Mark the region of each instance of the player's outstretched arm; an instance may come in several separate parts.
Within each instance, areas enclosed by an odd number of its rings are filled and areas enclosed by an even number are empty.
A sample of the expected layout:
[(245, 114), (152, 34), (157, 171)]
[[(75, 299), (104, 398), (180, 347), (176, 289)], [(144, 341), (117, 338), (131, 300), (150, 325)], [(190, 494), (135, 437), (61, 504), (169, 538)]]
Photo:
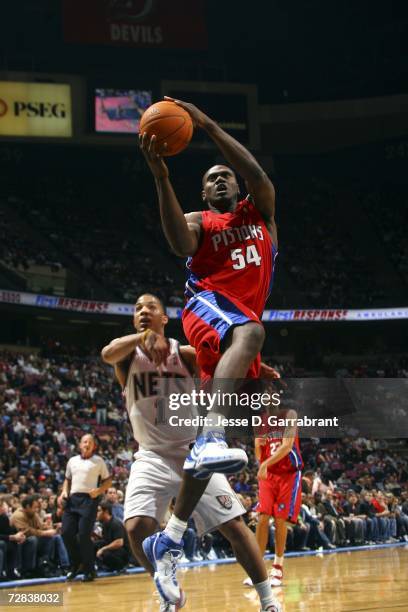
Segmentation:
[(138, 345), (142, 344), (145, 332), (141, 332), (114, 339), (102, 349), (101, 356), (104, 362), (113, 365), (121, 362), (133, 352)]
[(166, 360), (169, 353), (169, 347), (167, 339), (159, 334), (148, 328), (147, 330), (112, 340), (109, 344), (102, 349), (101, 356), (104, 362), (114, 366), (115, 374), (120, 385), (124, 388), (126, 384), (127, 376), (132, 354), (137, 346), (141, 346), (146, 353), (150, 356), (154, 363), (158, 366)]
[(140, 136), (140, 148), (154, 177), (158, 196), (161, 220), (164, 233), (169, 244), (174, 253), (179, 256), (185, 257), (194, 255), (197, 250), (199, 243), (199, 231), (197, 230), (196, 223), (191, 224), (187, 221), (170, 181), (168, 168), (164, 161), (162, 156), (157, 153), (156, 146), (156, 137), (154, 134), (149, 141), (147, 137), (146, 132)]
[(221, 151), (228, 162), (238, 174), (242, 176), (246, 183), (250, 194), (252, 195), (255, 205), (261, 213), (267, 222), (274, 223), (275, 205), (275, 189), (270, 179), (254, 157), (244, 146), (226, 132), (214, 121), (192, 104), (168, 97), (164, 98), (171, 100), (189, 112), (195, 126), (205, 130)]

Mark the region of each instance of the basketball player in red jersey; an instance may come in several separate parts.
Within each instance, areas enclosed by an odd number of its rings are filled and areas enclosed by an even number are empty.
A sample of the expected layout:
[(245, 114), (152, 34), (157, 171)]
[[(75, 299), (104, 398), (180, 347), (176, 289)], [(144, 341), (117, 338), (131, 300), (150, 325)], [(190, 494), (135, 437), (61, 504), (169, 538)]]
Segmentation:
[[(301, 471), (303, 467), (296, 424), (297, 414), (294, 410), (278, 410), (272, 407), (263, 416), (263, 422), (258, 431), (258, 435), (255, 440), (255, 455), (260, 464), (258, 473), (259, 483), (259, 503), (257, 508), (259, 516), (256, 532), (256, 537), (263, 557), (264, 556), (269, 534), (269, 518), (274, 516), (275, 524), (275, 557), (271, 575), (271, 586), (281, 586), (283, 578), (283, 561), (287, 535), (287, 523), (296, 524), (301, 504)], [(247, 579), (243, 583), (250, 585), (251, 581)]]
[[(209, 210), (184, 214), (170, 181), (168, 167), (156, 149), (156, 139), (154, 135), (148, 140), (145, 133), (140, 136), (141, 149), (155, 180), (163, 229), (170, 246), (178, 256), (187, 257), (190, 274), (186, 287), (187, 302), (183, 314), (183, 328), (189, 343), (196, 348), (198, 366), (204, 381), (213, 378), (219, 392), (232, 390), (225, 384), (226, 379), (258, 378), (260, 371), (260, 353), (265, 336), (261, 318), (271, 287), (277, 247), (277, 231), (274, 218), (275, 208), (275, 190), (269, 178), (249, 151), (223, 130), (211, 119), (192, 104), (168, 98), (183, 108), (191, 115), (194, 126), (205, 130), (232, 167), (221, 165), (213, 166), (204, 174), (202, 188), (202, 198)], [(181, 546), (181, 541), (188, 519), (205, 489), (212, 472), (232, 473), (241, 470), (247, 463), (246, 453), (241, 449), (229, 449), (225, 441), (224, 429), (220, 424), (220, 418), (227, 415), (227, 406), (220, 406), (207, 414), (207, 424), (184, 463), (184, 477), (174, 511), (164, 533), (147, 538), (144, 543), (144, 551), (153, 564)], [(244, 180), (251, 196), (239, 201), (239, 188), (234, 169)]]

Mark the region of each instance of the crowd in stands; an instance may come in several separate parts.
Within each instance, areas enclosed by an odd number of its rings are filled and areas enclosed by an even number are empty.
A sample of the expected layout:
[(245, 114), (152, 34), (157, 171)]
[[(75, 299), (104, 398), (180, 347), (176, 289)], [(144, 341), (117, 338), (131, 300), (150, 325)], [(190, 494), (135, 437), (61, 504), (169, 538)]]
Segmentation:
[(408, 281), (408, 249), (405, 231), (405, 228), (408, 222), (407, 201), (407, 189), (402, 186), (386, 186), (388, 187), (375, 191), (363, 192), (358, 195), (362, 206), (374, 225), (379, 239), (382, 244), (385, 251), (391, 259), (403, 278)]
[[(0, 261), (9, 267), (17, 271), (24, 271), (33, 265), (49, 266), (51, 270), (59, 270), (61, 266), (60, 257), (56, 249), (41, 249), (39, 243), (18, 228), (7, 215), (4, 209), (0, 205)], [(15, 204), (16, 200), (11, 199), (11, 203)]]
[[(115, 485), (120, 488), (119, 497), (124, 489), (134, 450), (123, 409), (120, 387), (113, 383), (110, 370), (98, 360), (85, 361), (78, 358), (29, 356), (0, 353), (0, 500), (0, 542), (0, 559), (1, 571), (11, 575), (22, 573), (27, 576), (67, 570), (69, 562), (63, 541), (58, 531), (61, 521), (60, 511), (57, 507), (56, 496), (64, 480), (65, 466), (69, 457), (77, 452), (77, 443), (83, 432), (95, 431), (99, 440), (99, 450), (108, 460)], [(113, 512), (123, 519), (118, 499), (113, 495)]]
[[(80, 436), (89, 431), (96, 433), (99, 445), (98, 452), (108, 464), (113, 477), (113, 484), (101, 506), (95, 531), (95, 550), (103, 549), (95, 558), (100, 568), (121, 569), (130, 561), (136, 564), (129, 552), (124, 536), (123, 552), (104, 562), (104, 542), (120, 530), (119, 525), (109, 523), (111, 514), (120, 525), (123, 518), (123, 499), (129, 471), (136, 445), (130, 432), (120, 389), (112, 380), (111, 369), (96, 359), (85, 360), (73, 357), (12, 354), (3, 351), (0, 355), (0, 563), (3, 578), (61, 573), (66, 571), (69, 561), (59, 532), (61, 513), (55, 502), (63, 481), (66, 462), (76, 452)], [(405, 441), (368, 440), (362, 437), (327, 441), (308, 439), (301, 442), (305, 466), (303, 481), (303, 503), (298, 523), (289, 530), (288, 550), (327, 549), (364, 543), (404, 541), (408, 539), (408, 465)], [(229, 544), (218, 532), (198, 539), (192, 519), (186, 534), (186, 560), (208, 559), (232, 555)], [(231, 484), (246, 509), (245, 519), (252, 528), (256, 526), (257, 485), (253, 446), (248, 442), (246, 449), (250, 456), (249, 468), (242, 474), (231, 478)], [(273, 550), (273, 524), (271, 520), (269, 548)], [(288, 365), (280, 368), (290, 374)]]
[[(356, 238), (351, 232), (342, 211), (342, 197), (335, 186), (326, 181), (314, 179), (307, 182), (292, 181), (282, 192), (278, 216), (280, 223), (280, 256), (293, 280), (301, 290), (304, 301), (301, 305), (307, 307), (346, 308), (350, 307), (361, 308), (374, 306), (384, 300), (384, 289), (380, 279), (373, 276), (368, 266), (366, 258), (356, 243)], [(294, 213), (299, 222), (294, 223)]]
[[(138, 200), (134, 201), (135, 185), (124, 182), (119, 190), (117, 183), (107, 176), (98, 184), (80, 177), (55, 176), (37, 178), (31, 185), (31, 194), (8, 194), (8, 206), (14, 209), (42, 242), (42, 251), (38, 247), (38, 243), (25, 236), (24, 229), (18, 228), (13, 232), (4, 214), (0, 229), (6, 240), (2, 242), (0, 258), (13, 267), (27, 266), (32, 262), (49, 262), (69, 267), (72, 262), (81, 270), (106, 290), (106, 299), (131, 301), (142, 291), (154, 292), (171, 305), (182, 304), (183, 270), (184, 262), (171, 254), (161, 230), (153, 186), (149, 177), (139, 169), (136, 181)], [(282, 180), (278, 187), (277, 219), (280, 238), (278, 272), (281, 282), (276, 281), (270, 305), (277, 307), (294, 307), (340, 308), (384, 306), (387, 298), (381, 276), (370, 267), (367, 253), (356, 243), (360, 238), (351, 230), (346, 217), (341, 213), (347, 194), (347, 184), (342, 191), (328, 180), (312, 179)], [(384, 247), (384, 257), (390, 258), (396, 270), (407, 280), (408, 256), (404, 234), (406, 216), (404, 191), (390, 187), (382, 192), (364, 193), (356, 201), (368, 226), (376, 228)], [(371, 233), (367, 230), (363, 240), (373, 241), (369, 249), (378, 252), (375, 229)], [(194, 191), (190, 183), (197, 178), (185, 176), (182, 190), (190, 194)], [(291, 288), (291, 304), (286, 303), (282, 287)], [(189, 207), (190, 195), (183, 203)], [(195, 198), (196, 208), (201, 205)]]
[[(158, 295), (167, 303), (172, 296), (174, 282), (171, 271), (157, 264), (146, 250), (142, 240), (156, 240), (156, 218), (152, 224), (152, 206), (149, 213), (145, 204), (139, 202), (138, 209), (130, 203), (121, 207), (105, 205), (107, 194), (97, 192), (92, 194), (92, 204), (84, 205), (87, 195), (83, 184), (77, 184), (68, 178), (64, 181), (49, 177), (41, 179), (37, 187), (38, 191), (32, 199), (9, 196), (8, 205), (13, 207), (38, 235), (37, 242), (25, 236), (24, 228), (15, 226), (12, 232), (4, 210), (0, 233), (6, 237), (0, 252), (0, 259), (15, 269), (26, 269), (33, 264), (61, 260), (68, 268), (72, 262), (106, 288), (106, 299), (130, 302), (141, 292), (150, 291)], [(159, 236), (165, 253), (164, 238)]]

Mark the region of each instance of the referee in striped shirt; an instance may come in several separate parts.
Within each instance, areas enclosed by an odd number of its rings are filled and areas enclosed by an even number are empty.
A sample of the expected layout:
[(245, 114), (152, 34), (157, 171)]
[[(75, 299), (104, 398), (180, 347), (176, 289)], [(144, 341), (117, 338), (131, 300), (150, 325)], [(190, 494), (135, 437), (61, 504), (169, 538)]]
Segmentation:
[(62, 521), (62, 536), (71, 561), (71, 569), (67, 576), (67, 580), (73, 580), (80, 571), (84, 574), (83, 581), (93, 581), (96, 576), (94, 569), (94, 550), (91, 538), (96, 517), (99, 498), (112, 484), (112, 478), (104, 460), (99, 456), (95, 454), (96, 444), (94, 437), (90, 434), (85, 434), (80, 441), (80, 454), (70, 458), (67, 464), (64, 483), (61, 494), (58, 499), (58, 503), (64, 510)]

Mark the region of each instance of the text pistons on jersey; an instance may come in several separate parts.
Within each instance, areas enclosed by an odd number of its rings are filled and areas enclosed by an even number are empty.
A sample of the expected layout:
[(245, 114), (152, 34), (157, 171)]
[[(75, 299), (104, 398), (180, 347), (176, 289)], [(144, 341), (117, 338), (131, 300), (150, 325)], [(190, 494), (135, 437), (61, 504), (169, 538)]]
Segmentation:
[(260, 225), (241, 225), (243, 226), (229, 228), (215, 234), (211, 238), (214, 250), (217, 252), (221, 243), (227, 246), (236, 242), (242, 242), (253, 239), (264, 240), (262, 228)]

